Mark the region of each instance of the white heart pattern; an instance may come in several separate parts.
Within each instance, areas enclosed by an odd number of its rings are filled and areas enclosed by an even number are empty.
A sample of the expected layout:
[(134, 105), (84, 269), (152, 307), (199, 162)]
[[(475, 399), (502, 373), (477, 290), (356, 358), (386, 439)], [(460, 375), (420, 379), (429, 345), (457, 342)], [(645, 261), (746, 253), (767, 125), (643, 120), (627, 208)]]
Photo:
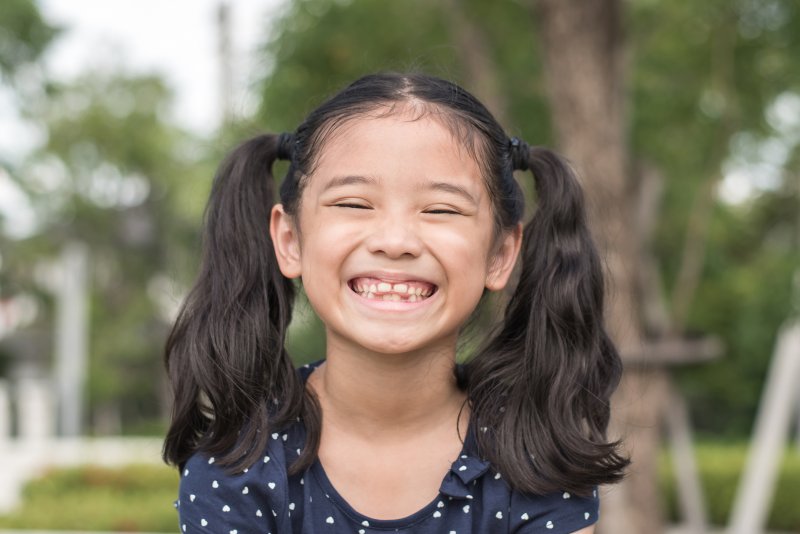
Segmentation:
[(545, 525), (547, 529), (553, 529), (554, 527), (554, 525), (552, 521), (547, 521), (546, 525)]
[(523, 513), (521, 517), (521, 519), (526, 521), (529, 520), (529, 515), (527, 513)]

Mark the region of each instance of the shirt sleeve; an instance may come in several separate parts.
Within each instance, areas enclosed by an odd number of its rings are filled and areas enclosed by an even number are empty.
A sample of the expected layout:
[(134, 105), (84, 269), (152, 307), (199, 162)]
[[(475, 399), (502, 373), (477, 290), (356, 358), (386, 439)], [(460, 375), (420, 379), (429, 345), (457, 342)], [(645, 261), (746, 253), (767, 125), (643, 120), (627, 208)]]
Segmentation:
[(557, 492), (542, 496), (513, 492), (511, 500), (510, 532), (517, 533), (570, 534), (596, 523), (598, 519), (599, 501), (596, 488), (587, 496), (580, 496), (564, 492)]
[(176, 502), (179, 518), (180, 531), (187, 534), (243, 534), (251, 532), (277, 533), (276, 519), (278, 513), (266, 492), (275, 490), (275, 483), (269, 488), (264, 480), (259, 481), (252, 469), (237, 475), (229, 475), (221, 468), (216, 465), (214, 458), (197, 452), (181, 468), (178, 499)]

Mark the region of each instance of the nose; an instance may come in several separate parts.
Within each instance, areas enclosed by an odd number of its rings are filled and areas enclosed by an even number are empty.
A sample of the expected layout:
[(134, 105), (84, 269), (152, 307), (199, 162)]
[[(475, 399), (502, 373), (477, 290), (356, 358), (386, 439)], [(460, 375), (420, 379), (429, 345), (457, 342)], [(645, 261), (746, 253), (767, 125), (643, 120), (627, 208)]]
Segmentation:
[(402, 217), (387, 214), (383, 220), (376, 224), (366, 240), (366, 246), (371, 253), (378, 254), (383, 254), (392, 259), (398, 259), (404, 256), (417, 257), (422, 253), (423, 245), (416, 228), (412, 222)]

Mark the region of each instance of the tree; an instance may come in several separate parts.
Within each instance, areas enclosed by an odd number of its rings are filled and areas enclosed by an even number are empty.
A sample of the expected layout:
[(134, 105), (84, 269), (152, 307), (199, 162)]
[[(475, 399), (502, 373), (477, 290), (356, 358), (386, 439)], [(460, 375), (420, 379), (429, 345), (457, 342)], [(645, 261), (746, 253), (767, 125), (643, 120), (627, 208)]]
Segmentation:
[[(77, 241), (87, 244), (92, 258), (89, 398), (97, 432), (111, 432), (160, 418), (168, 404), (163, 383), (162, 348), (170, 315), (195, 269), (199, 220), (213, 173), (195, 157), (197, 141), (165, 120), (171, 94), (159, 77), (95, 71), (67, 84), (50, 83), (47, 98), (33, 102), (26, 112), (48, 130), (47, 141), (13, 174), (37, 211), (39, 226), (33, 237), (10, 243), (5, 269), (16, 291), (34, 292), (47, 304), (49, 297), (39, 288), (32, 265), (57, 253), (64, 242)], [(36, 323), (48, 331), (51, 318), (45, 310)]]
[(51, 42), (58, 32), (56, 28), (45, 22), (35, 3), (31, 0), (5, 0), (0, 7), (0, 75), (5, 82), (11, 81), (20, 69), (35, 64), (43, 52)]

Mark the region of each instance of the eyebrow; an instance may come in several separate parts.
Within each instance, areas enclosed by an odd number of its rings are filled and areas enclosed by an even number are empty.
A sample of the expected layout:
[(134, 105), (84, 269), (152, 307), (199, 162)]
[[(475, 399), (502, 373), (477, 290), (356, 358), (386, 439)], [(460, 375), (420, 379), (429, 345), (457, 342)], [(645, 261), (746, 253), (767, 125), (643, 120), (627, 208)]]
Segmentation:
[(377, 185), (378, 180), (372, 177), (355, 175), (348, 175), (333, 178), (323, 188), (322, 192), (325, 192), (331, 189), (355, 184)]
[(460, 196), (475, 205), (479, 204), (478, 200), (466, 189), (460, 186), (446, 182), (429, 182), (425, 184), (427, 189), (446, 192)]

